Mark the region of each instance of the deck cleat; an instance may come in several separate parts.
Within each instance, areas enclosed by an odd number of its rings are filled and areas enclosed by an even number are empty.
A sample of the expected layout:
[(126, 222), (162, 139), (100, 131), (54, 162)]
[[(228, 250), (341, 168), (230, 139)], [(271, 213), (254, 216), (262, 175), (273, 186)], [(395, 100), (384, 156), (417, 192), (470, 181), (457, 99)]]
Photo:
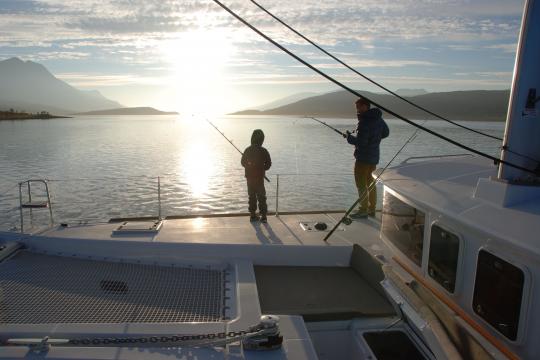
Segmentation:
[(265, 351), (279, 349), (282, 345), (283, 341), (283, 337), (280, 333), (278, 324), (279, 322), (279, 317), (272, 315), (261, 316), (261, 320), (259, 324), (251, 329), (253, 331), (258, 331), (255, 335), (245, 338), (242, 343), (244, 350), (259, 351)]

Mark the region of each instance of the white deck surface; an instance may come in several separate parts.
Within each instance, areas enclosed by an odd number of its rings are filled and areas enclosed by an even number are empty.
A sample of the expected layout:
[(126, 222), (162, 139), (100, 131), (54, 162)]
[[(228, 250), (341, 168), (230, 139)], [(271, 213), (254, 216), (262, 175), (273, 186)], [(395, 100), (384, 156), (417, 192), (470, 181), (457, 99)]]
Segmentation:
[[(249, 222), (248, 216), (203, 217), (165, 220), (158, 234), (132, 234), (114, 235), (113, 231), (123, 223), (112, 223), (92, 225), (59, 226), (33, 235), (24, 235), (12, 233), (0, 233), (0, 242), (18, 241), (23, 243), (32, 251), (94, 259), (161, 264), (183, 264), (227, 266), (231, 271), (231, 284), (235, 284), (235, 290), (231, 292), (231, 320), (221, 325), (226, 327), (228, 331), (244, 329), (257, 323), (261, 314), (253, 265), (333, 266), (349, 266), (353, 243), (360, 244), (373, 254), (382, 254), (389, 256), (379, 239), (379, 220), (371, 218), (353, 221), (352, 225), (342, 225), (326, 243), (322, 239), (343, 214), (318, 213), (270, 216), (267, 224)], [(150, 334), (189, 332), (195, 331), (202, 333), (217, 331), (214, 324), (148, 324), (143, 328), (135, 324), (114, 330), (101, 324), (87, 325), (78, 330), (76, 326), (67, 324), (59, 325), (54, 324), (28, 327), (11, 325), (0, 330), (17, 338), (28, 337), (34, 331), (54, 337), (70, 336), (80, 331), (84, 333)], [(104, 358), (131, 359), (146, 358), (159, 359), (216, 358), (232, 358), (219, 349), (161, 349), (91, 348), (81, 349), (55, 348), (47, 354), (35, 355), (36, 358)], [(280, 350), (268, 352), (247, 352), (231, 357), (241, 359), (316, 359), (316, 355), (301, 317), (284, 316), (280, 327), (284, 336), (284, 344)], [(2, 347), (0, 351), (0, 358), (14, 358), (28, 356), (28, 347)], [(304, 231), (299, 223), (323, 221), (328, 225), (328, 231)]]
[[(282, 265), (286, 264), (320, 266), (347, 266), (350, 258), (352, 244), (360, 244), (371, 253), (388, 255), (379, 240), (379, 220), (372, 218), (353, 221), (352, 225), (340, 225), (327, 243), (322, 240), (343, 214), (318, 214), (302, 214), (269, 216), (267, 224), (249, 222), (247, 216), (204, 217), (164, 220), (162, 227), (157, 234), (126, 234), (116, 235), (112, 232), (123, 223), (112, 223), (92, 225), (77, 225), (65, 227), (58, 226), (35, 235), (27, 236), (10, 233), (0, 233), (0, 239), (22, 241), (32, 249), (53, 254), (74, 254), (104, 258), (115, 258), (136, 259), (143, 262), (151, 257), (153, 262), (184, 261), (224, 261), (232, 258), (252, 261), (256, 265)], [(324, 222), (329, 226), (327, 231), (304, 231), (299, 222)]]

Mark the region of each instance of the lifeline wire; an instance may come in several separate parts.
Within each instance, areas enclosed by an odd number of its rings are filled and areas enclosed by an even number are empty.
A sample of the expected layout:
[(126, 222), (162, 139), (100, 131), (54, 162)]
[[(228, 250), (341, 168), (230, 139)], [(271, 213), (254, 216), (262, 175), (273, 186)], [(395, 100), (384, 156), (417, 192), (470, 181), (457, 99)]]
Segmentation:
[(417, 124), (401, 115), (381, 105), (335, 79), (293, 53), (289, 50), (259, 30), (218, 0), (211, 0), (220, 6), (238, 20), (262, 37), (301, 63), (325, 78), (352, 94), (364, 99), (379, 108), (405, 122), (452, 144), (468, 151), (489, 159), (493, 161), (497, 164), (501, 163), (509, 166), (538, 176), (539, 172), (509, 162), (482, 152), (460, 143), (436, 132), (421, 125)]

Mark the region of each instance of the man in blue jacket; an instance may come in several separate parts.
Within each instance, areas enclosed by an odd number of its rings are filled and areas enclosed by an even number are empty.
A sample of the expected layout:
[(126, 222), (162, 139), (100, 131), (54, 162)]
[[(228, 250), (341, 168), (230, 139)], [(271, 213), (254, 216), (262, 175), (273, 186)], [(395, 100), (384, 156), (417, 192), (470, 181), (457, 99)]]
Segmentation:
[(371, 187), (374, 180), (372, 174), (378, 164), (380, 155), (380, 143), (382, 139), (389, 136), (389, 129), (382, 117), (382, 113), (380, 109), (376, 108), (370, 109), (370, 103), (366, 100), (360, 97), (355, 103), (357, 111), (358, 125), (355, 137), (348, 130), (345, 136), (348, 143), (355, 146), (354, 156), (356, 160), (355, 163), (354, 172), (356, 185), (360, 199), (359, 210), (350, 216), (356, 218), (366, 218), (369, 216), (375, 216), (375, 212), (377, 199), (376, 188), (374, 185), (369, 191), (369, 195), (364, 193)]

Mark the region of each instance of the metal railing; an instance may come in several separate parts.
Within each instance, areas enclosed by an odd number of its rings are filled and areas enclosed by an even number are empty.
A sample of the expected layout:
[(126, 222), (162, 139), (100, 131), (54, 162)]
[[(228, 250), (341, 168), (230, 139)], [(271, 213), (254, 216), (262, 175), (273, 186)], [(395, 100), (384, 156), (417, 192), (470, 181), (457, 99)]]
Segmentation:
[[(20, 221), (21, 233), (24, 232), (24, 209), (27, 208), (32, 212), (32, 209), (49, 208), (49, 222), (51, 227), (54, 224), (51, 200), (48, 184), (46, 180), (42, 179), (30, 179), (25, 181), (19, 182), (19, 201)], [(32, 201), (32, 195), (31, 184), (34, 183), (40, 183), (44, 184), (45, 188), (46, 196), (47, 201)], [(27, 186), (28, 198), (28, 202), (23, 202), (23, 195), (22, 188), (25, 183)]]
[[(243, 187), (245, 183), (243, 175), (226, 179), (234, 190), (231, 202), (227, 204), (228, 192), (220, 190), (218, 194), (207, 193), (195, 196), (187, 196), (189, 184), (183, 176), (172, 174), (155, 176), (142, 175), (136, 176), (93, 178), (35, 179), (19, 182), (19, 220), (21, 233), (25, 230), (25, 217), (22, 209), (49, 208), (49, 226), (54, 226), (53, 209), (54, 205), (57, 218), (60, 212), (63, 222), (77, 221), (81, 224), (95, 223), (106, 221), (104, 217), (97, 220), (97, 213), (100, 217), (107, 213), (107, 220), (121, 213), (127, 217), (151, 217), (153, 207), (158, 219), (166, 217), (165, 208), (178, 208), (182, 202), (186, 202), (186, 213), (192, 214), (198, 211), (189, 209), (190, 203), (206, 204), (215, 201), (229, 211), (245, 206), (243, 199), (248, 200)], [(267, 197), (268, 203), (275, 206), (274, 212), (277, 217), (285, 204), (286, 211), (305, 211), (309, 198), (315, 204), (308, 209), (327, 210), (336, 210), (337, 206), (331, 209), (319, 209), (317, 204), (324, 198), (333, 198), (337, 201), (323, 201), (324, 205), (331, 205), (341, 200), (343, 209), (355, 193), (353, 173), (277, 173), (268, 175), (275, 180), (266, 185), (268, 190)], [(45, 185), (46, 201), (37, 203), (32, 196), (31, 182), (39, 182)], [(62, 191), (55, 191), (51, 197), (50, 184), (61, 183)], [(23, 202), (23, 188), (26, 183), (28, 190), (28, 202)], [(64, 183), (76, 183), (71, 192), (66, 192)], [(219, 184), (218, 176), (208, 176), (206, 180)], [(104, 187), (113, 188), (106, 192), (100, 192), (101, 182), (107, 183)], [(141, 209), (147, 209), (143, 216), (132, 214)], [(295, 202), (303, 205), (298, 208), (286, 208)], [(326, 177), (336, 177), (337, 181), (320, 180)], [(155, 186), (150, 187), (143, 185), (149, 181), (154, 182)], [(144, 202), (146, 206), (133, 206), (138, 201)], [(102, 207), (109, 207), (109, 212), (99, 212)], [(87, 189), (93, 185), (98, 193)], [(81, 214), (80, 218), (73, 220), (74, 214)], [(86, 210), (94, 215), (82, 215)], [(119, 182), (132, 179), (139, 179), (137, 181)], [(283, 181), (289, 178), (295, 178), (295, 181)], [(127, 187), (136, 186), (132, 191)], [(100, 203), (99, 197), (104, 197)]]
[(412, 160), (418, 160), (437, 159), (442, 158), (457, 157), (474, 156), (473, 154), (467, 153), (463, 153), (461, 154), (454, 154), (438, 155), (418, 156), (409, 157), (400, 162), (402, 163), (400, 164), (405, 164)]

